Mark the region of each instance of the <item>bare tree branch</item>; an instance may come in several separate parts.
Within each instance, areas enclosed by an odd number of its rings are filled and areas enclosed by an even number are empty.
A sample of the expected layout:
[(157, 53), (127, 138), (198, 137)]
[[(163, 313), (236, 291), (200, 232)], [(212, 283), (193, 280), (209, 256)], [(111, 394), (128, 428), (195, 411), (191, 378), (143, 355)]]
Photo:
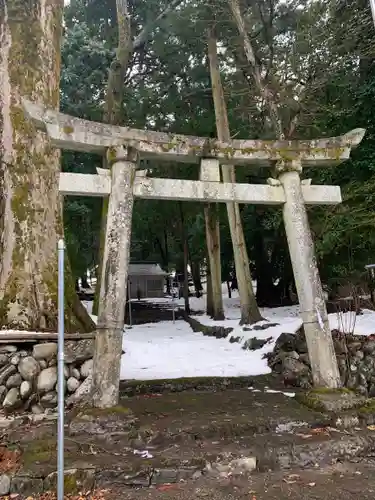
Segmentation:
[(179, 5), (184, 0), (171, 0), (167, 7), (151, 22), (146, 25), (135, 39), (132, 39), (131, 26), (131, 20), (128, 3), (128, 0), (116, 0), (116, 4), (118, 28), (118, 45), (115, 57), (111, 64), (109, 71), (104, 111), (103, 122), (119, 126), (122, 120), (122, 111), (124, 80), (128, 69), (130, 60), (134, 52), (140, 50), (149, 39), (152, 29), (163, 19)]
[(251, 68), (252, 75), (259, 93), (263, 98), (269, 110), (270, 118), (278, 138), (283, 139), (285, 136), (283, 130), (282, 122), (274, 94), (262, 77), (261, 72), (261, 68), (257, 61), (254, 49), (248, 35), (238, 0), (228, 0), (229, 6), (241, 37), (246, 58)]
[(146, 25), (133, 41), (133, 51), (137, 50), (145, 44), (149, 39), (152, 29), (159, 24), (159, 22), (167, 17), (167, 15), (177, 8), (184, 0), (172, 0), (163, 11), (152, 21), (147, 24)]

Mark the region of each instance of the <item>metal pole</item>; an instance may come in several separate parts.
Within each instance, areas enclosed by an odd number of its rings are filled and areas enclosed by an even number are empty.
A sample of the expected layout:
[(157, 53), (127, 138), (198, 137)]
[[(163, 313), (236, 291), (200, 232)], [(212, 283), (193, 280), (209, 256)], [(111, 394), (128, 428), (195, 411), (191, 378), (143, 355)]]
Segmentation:
[(58, 452), (57, 470), (58, 472), (57, 495), (57, 500), (64, 500), (64, 391), (65, 387), (64, 374), (64, 259), (65, 245), (64, 240), (60, 239), (58, 243), (58, 440), (57, 444)]

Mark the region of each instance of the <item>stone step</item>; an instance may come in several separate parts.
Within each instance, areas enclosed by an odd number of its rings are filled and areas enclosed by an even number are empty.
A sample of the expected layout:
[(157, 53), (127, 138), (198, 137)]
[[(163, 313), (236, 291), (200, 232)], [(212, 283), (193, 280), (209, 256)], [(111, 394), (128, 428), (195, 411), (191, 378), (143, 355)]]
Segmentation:
[[(252, 437), (244, 436), (234, 440), (224, 439), (220, 441), (205, 440), (194, 445), (188, 444), (157, 447), (141, 450), (107, 447), (100, 448), (97, 443), (66, 440), (66, 458), (65, 463), (67, 492), (91, 489), (95, 486), (101, 488), (108, 488), (114, 485), (126, 487), (147, 487), (168, 483), (178, 483), (182, 481), (192, 481), (204, 476), (221, 478), (225, 477), (253, 475), (266, 471), (288, 470), (293, 468), (306, 469), (320, 467), (348, 460), (366, 458), (373, 455), (375, 451), (375, 433), (364, 430), (350, 433), (327, 429), (316, 432), (304, 428), (303, 432), (285, 433), (268, 433)], [(30, 451), (21, 457), (22, 467), (10, 477), (10, 492), (29, 495), (53, 489), (56, 483), (56, 451), (41, 439), (39, 444), (34, 440), (33, 445), (38, 452), (38, 459), (30, 463), (33, 455)], [(49, 447), (48, 454), (44, 451)]]

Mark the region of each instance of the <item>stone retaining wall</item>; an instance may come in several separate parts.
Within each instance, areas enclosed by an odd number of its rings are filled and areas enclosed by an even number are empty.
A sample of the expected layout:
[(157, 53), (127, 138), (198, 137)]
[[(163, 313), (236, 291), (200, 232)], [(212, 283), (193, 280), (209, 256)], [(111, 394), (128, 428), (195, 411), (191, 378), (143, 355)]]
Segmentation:
[[(41, 413), (47, 408), (54, 408), (57, 404), (57, 342), (39, 342), (32, 344), (24, 344), (0, 345), (0, 407), (9, 412), (20, 410), (32, 411), (34, 413)], [(68, 403), (74, 399), (74, 395), (79, 393), (90, 381), (92, 369), (93, 345), (93, 339), (75, 341), (66, 341), (65, 346), (65, 367), (64, 372), (66, 384), (66, 402)]]
[[(356, 391), (366, 396), (375, 397), (375, 336), (345, 335), (335, 329), (332, 333), (334, 345), (343, 386)], [(284, 333), (278, 338), (273, 352), (268, 357), (268, 363), (274, 372), (281, 375), (286, 385), (308, 388), (312, 386), (311, 370), (306, 341), (303, 329), (295, 334)]]
[(188, 315), (184, 310), (180, 309), (178, 311), (185, 321), (189, 323), (190, 326), (194, 332), (199, 332), (206, 336), (216, 337), (217, 339), (225, 338), (233, 331), (233, 327), (227, 327), (216, 325), (205, 325), (201, 323), (197, 320)]
[[(86, 468), (66, 469), (64, 472), (64, 486), (65, 494), (76, 494), (80, 492), (92, 491), (96, 487), (103, 487), (110, 488), (115, 483), (119, 483), (126, 487), (149, 487), (169, 483), (176, 483), (191, 479), (195, 479), (202, 474), (203, 467), (191, 467), (166, 468), (162, 469), (146, 468), (139, 471), (131, 473), (130, 471), (122, 470)], [(6, 496), (10, 494), (27, 495), (38, 495), (47, 492), (56, 491), (57, 483), (57, 472), (53, 472), (43, 477), (19, 474), (0, 474), (0, 497)]]

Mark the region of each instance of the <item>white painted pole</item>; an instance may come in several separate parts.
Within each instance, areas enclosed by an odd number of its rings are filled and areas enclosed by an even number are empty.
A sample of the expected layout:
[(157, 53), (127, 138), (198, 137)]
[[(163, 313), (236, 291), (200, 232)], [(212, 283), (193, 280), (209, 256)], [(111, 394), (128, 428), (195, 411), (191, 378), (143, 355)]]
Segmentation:
[(64, 257), (65, 247), (64, 240), (60, 239), (58, 242), (58, 440), (57, 444), (58, 452), (58, 460), (57, 467), (58, 473), (57, 496), (57, 500), (64, 500), (64, 391), (65, 387), (64, 372)]

